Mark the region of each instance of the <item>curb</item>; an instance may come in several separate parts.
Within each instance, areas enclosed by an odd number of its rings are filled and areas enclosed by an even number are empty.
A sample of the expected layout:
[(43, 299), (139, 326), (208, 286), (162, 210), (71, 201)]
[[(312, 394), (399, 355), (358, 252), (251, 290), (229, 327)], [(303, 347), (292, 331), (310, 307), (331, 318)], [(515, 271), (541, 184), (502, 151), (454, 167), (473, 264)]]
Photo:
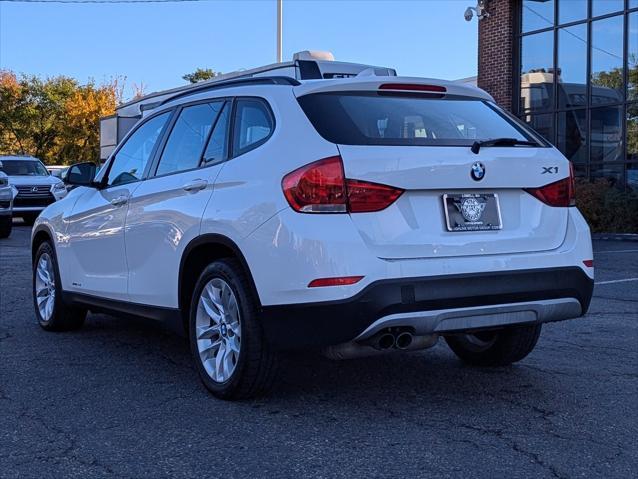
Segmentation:
[(607, 233), (593, 233), (592, 236), (592, 240), (604, 240), (625, 241), (638, 241), (638, 234), (629, 234)]

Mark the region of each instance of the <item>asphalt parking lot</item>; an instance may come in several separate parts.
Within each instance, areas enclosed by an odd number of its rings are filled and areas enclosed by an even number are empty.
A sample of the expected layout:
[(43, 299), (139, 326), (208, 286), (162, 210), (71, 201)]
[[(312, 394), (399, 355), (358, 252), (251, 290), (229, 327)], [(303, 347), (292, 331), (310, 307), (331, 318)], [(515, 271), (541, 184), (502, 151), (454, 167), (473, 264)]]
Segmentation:
[(638, 281), (620, 281), (638, 277), (638, 242), (595, 242), (596, 282), (594, 301), (586, 318), (547, 325), (533, 354), (513, 367), (481, 370), (463, 366), (442, 342), (424, 352), (335, 363), (316, 355), (286, 357), (280, 384), (268, 398), (236, 403), (217, 401), (199, 383), (184, 339), (153, 323), (92, 314), (82, 330), (71, 333), (46, 333), (37, 326), (32, 312), (29, 227), (17, 226), (9, 240), (0, 240), (0, 477), (219, 477), (365, 477), (636, 477), (638, 470)]

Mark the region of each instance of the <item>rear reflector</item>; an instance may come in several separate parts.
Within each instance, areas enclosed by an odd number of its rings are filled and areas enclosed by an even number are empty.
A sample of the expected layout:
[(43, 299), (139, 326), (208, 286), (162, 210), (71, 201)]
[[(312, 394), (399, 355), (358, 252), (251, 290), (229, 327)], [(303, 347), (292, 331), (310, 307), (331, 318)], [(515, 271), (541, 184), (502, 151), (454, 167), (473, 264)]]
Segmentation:
[(584, 260), (583, 263), (586, 267), (591, 268), (593, 268), (594, 262), (593, 260)]
[(427, 92), (446, 93), (446, 88), (442, 86), (438, 85), (415, 84), (395, 83), (387, 83), (379, 86), (379, 90), (388, 90), (411, 91), (422, 91)]
[(564, 207), (575, 206), (575, 190), (573, 168), (570, 162), (570, 175), (566, 178), (539, 188), (528, 188), (524, 190), (549, 206), (560, 207)]
[(350, 285), (354, 284), (360, 281), (364, 276), (350, 276), (346, 277), (322, 278), (311, 281), (308, 286), (309, 288), (316, 287), (339, 286)]
[(338, 156), (323, 159), (304, 166), (290, 173), (283, 178), (282, 183), (283, 192), (289, 204), (295, 211), (303, 213), (356, 213), (381, 211), (389, 206), (402, 194), (404, 190), (385, 185), (358, 180), (346, 179), (344, 173), (342, 159)]

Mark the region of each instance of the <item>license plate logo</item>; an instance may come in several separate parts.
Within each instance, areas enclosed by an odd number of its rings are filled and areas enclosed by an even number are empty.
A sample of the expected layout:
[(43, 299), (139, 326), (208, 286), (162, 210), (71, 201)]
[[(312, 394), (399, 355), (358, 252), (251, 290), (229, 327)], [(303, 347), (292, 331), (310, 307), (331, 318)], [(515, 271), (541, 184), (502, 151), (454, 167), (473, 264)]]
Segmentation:
[(481, 218), (486, 206), (486, 203), (480, 199), (472, 197), (466, 197), (461, 199), (460, 204), (460, 210), (463, 217), (467, 222), (478, 222)]
[(443, 200), (446, 220), (446, 224), (448, 231), (481, 231), (498, 230), (502, 229), (500, 210), (497, 194), (484, 194), (447, 194), (443, 195)]

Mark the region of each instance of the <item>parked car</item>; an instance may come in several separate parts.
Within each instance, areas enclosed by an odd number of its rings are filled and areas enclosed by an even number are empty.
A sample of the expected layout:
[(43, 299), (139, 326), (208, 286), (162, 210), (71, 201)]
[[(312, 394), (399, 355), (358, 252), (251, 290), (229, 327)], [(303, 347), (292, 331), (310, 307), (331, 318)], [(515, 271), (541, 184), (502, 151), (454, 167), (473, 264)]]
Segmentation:
[[(12, 215), (13, 201), (17, 191), (13, 186), (9, 184), (7, 175), (0, 171), (0, 234), (0, 238), (6, 238), (10, 236), (12, 229)], [(0, 165), (0, 170), (1, 170), (1, 163)]]
[(46, 168), (49, 173), (53, 176), (62, 180), (64, 180), (64, 178), (65, 174), (68, 169), (68, 166), (64, 165), (46, 165)]
[(78, 186), (66, 198), (47, 207), (36, 222), (32, 236), (34, 309), (41, 326), (48, 331), (80, 328), (88, 310), (118, 312), (184, 323), (198, 373), (206, 387), (220, 398), (250, 397), (267, 389), (274, 377), (279, 350), (321, 348), (333, 359), (431, 348), (440, 336), (463, 361), (478, 366), (502, 366), (521, 360), (534, 349), (544, 323), (583, 316), (590, 305), (594, 275), (589, 227), (574, 205), (573, 171), (563, 155), (523, 123), (502, 110), (487, 93), (470, 86), (430, 79), (376, 76), (370, 72), (351, 78), (303, 81), (277, 76), (211, 83), (157, 102), (125, 137), (96, 177), (92, 163), (71, 166), (67, 181)]
[(67, 192), (65, 185), (60, 179), (50, 175), (43, 163), (36, 158), (29, 156), (0, 156), (3, 171), (9, 178), (9, 182), (16, 187), (18, 193), (14, 201), (13, 210), (13, 216), (22, 218), (26, 224), (32, 225), (39, 213), (52, 203), (66, 196)]

